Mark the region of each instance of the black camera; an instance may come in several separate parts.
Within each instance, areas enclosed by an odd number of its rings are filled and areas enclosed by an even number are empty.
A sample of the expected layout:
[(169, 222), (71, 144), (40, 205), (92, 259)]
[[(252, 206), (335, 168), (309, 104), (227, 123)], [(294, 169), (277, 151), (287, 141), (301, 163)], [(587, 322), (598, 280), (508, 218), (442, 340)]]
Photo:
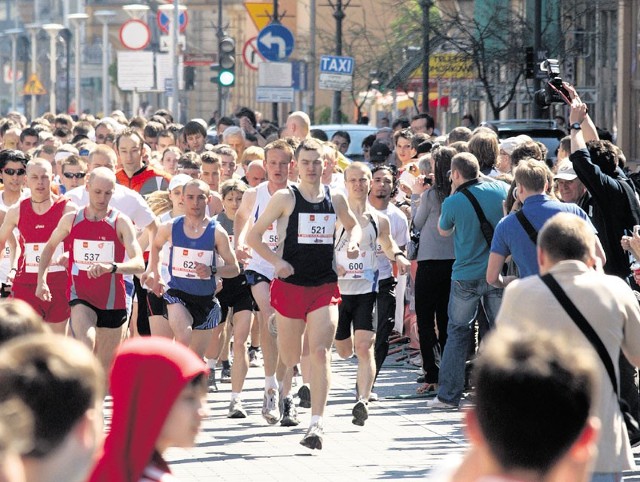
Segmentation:
[(534, 93), (534, 100), (538, 106), (544, 108), (554, 104), (571, 104), (570, 95), (564, 86), (563, 81), (560, 76), (559, 62), (555, 59), (547, 59), (540, 64), (540, 70), (547, 73), (548, 78), (547, 83), (544, 88), (539, 90)]

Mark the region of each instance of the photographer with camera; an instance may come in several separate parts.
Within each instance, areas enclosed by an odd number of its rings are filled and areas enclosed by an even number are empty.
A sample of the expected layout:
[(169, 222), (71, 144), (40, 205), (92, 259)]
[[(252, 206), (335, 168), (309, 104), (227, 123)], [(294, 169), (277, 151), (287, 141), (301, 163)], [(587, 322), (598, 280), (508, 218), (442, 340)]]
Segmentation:
[[(419, 232), (419, 240), (417, 256), (417, 268), (415, 280), (415, 305), (423, 372), (417, 381), (422, 384), (416, 389), (419, 394), (437, 390), (440, 360), (447, 339), (448, 309), (451, 281), (451, 274), (454, 258), (453, 237), (443, 237), (437, 229), (442, 203), (451, 194), (451, 185), (448, 174), (451, 168), (451, 160), (457, 151), (449, 147), (437, 147), (431, 154), (434, 166), (432, 187), (422, 193), (418, 206), (413, 215), (413, 231)], [(438, 335), (435, 329), (437, 323)], [(412, 195), (412, 209), (414, 204)]]
[[(618, 154), (616, 148), (611, 142), (599, 140), (595, 126), (588, 114), (587, 106), (581, 100), (572, 86), (565, 83), (571, 99), (570, 127), (571, 139), (571, 151), (570, 160), (579, 179), (591, 195), (593, 206), (592, 222), (597, 230), (606, 256), (605, 273), (617, 276), (626, 280), (630, 273), (628, 256), (622, 247), (620, 241), (624, 235), (633, 231), (633, 226), (640, 223), (640, 204), (630, 181), (618, 166)], [(622, 399), (626, 401), (634, 418), (639, 419), (639, 407), (638, 388), (635, 381), (636, 370), (622, 355), (619, 359), (621, 387), (620, 394)]]

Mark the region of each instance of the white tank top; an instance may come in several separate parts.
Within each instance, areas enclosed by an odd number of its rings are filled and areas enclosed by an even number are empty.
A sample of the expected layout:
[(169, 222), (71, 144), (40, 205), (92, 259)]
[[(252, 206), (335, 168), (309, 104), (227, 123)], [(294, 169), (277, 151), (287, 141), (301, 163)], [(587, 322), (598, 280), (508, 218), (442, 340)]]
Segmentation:
[[(251, 222), (254, 223), (264, 211), (272, 196), (269, 192), (268, 187), (268, 180), (256, 186), (256, 197), (254, 205), (251, 211)], [(261, 274), (269, 279), (273, 279), (275, 273), (273, 265), (268, 262), (262, 257), (253, 250), (251, 257), (244, 270), (251, 270)], [(278, 246), (277, 223), (276, 221), (265, 232), (262, 237), (262, 241), (270, 247), (275, 252)]]
[(378, 221), (376, 215), (371, 213), (365, 213), (369, 216), (369, 222), (362, 229), (362, 237), (360, 243), (360, 256), (356, 259), (351, 259), (347, 258), (346, 253), (348, 242), (348, 238), (342, 226), (340, 224), (336, 232), (337, 237), (336, 246), (336, 263), (342, 266), (347, 272), (338, 278), (338, 282), (341, 294), (350, 295), (366, 294), (376, 292), (378, 288), (378, 277), (379, 273), (376, 254), (377, 242)]

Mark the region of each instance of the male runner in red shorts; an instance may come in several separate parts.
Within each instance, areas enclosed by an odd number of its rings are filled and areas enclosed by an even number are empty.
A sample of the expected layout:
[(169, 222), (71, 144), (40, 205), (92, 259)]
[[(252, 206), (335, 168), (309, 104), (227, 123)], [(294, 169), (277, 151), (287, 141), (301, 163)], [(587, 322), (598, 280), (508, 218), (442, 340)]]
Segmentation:
[[(257, 253), (274, 266), (275, 276), (271, 288), (271, 304), (275, 308), (278, 331), (278, 346), (281, 359), (290, 368), (300, 361), (304, 331), (308, 329), (309, 348), (311, 363), (311, 403), (312, 415), (310, 427), (301, 444), (312, 449), (322, 449), (323, 427), (322, 418), (329, 390), (331, 349), (337, 326), (340, 297), (334, 258), (334, 240), (336, 217), (341, 221), (349, 240), (346, 250), (350, 259), (358, 258), (361, 229), (343, 194), (339, 192), (332, 193), (328, 187), (322, 185), (321, 178), (325, 165), (322, 153), (322, 145), (314, 139), (306, 139), (299, 146), (295, 155), (301, 182), (275, 193), (247, 235), (247, 242)], [(263, 233), (277, 220), (279, 246), (276, 253), (263, 241)]]

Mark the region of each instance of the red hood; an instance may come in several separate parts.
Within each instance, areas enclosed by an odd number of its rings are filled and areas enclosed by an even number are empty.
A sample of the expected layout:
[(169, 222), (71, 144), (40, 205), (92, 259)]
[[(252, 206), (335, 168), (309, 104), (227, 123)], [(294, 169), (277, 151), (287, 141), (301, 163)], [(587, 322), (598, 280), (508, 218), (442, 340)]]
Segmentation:
[(188, 382), (198, 375), (209, 372), (206, 365), (197, 355), (185, 346), (162, 337), (139, 337), (125, 341), (117, 351), (110, 375), (110, 384), (113, 401), (113, 412), (111, 429), (106, 439), (103, 453), (90, 478), (89, 482), (138, 482), (143, 471), (151, 459), (157, 439), (172, 405)]

